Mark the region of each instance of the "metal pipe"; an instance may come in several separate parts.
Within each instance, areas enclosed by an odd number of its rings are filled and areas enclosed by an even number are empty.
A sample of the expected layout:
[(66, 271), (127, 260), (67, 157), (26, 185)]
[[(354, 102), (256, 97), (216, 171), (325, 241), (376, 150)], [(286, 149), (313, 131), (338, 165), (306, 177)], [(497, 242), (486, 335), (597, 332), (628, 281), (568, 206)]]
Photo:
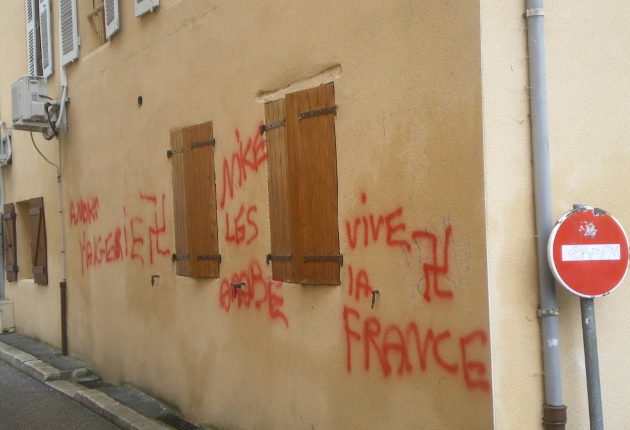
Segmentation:
[(586, 373), (588, 397), (590, 425), (590, 430), (603, 430), (603, 417), (600, 380), (598, 357), (594, 302), (594, 298), (580, 297), (582, 321)]
[[(0, 234), (2, 238), (1, 244), (2, 248), (0, 252), (0, 301), (4, 300), (5, 296), (5, 278), (4, 239), (4, 228), (2, 227)], [(0, 212), (3, 210), (5, 198), (4, 191), (4, 169), (0, 167)]]
[[(4, 246), (4, 230), (3, 226), (0, 230), (0, 236), (2, 239), (0, 253), (0, 300), (5, 300), (5, 269)], [(11, 145), (11, 135), (5, 121), (0, 121), (0, 127), (5, 134), (6, 142), (6, 152), (9, 159), (10, 159), (12, 150)], [(5, 163), (0, 168), (0, 212), (3, 211), (5, 200), (5, 190), (4, 171)]]
[[(527, 19), (530, 94), (531, 131), (534, 183), (539, 288), (544, 376), (544, 390), (545, 406), (563, 407), (561, 387), (558, 319), (557, 304), (554, 278), (548, 266), (547, 251), (548, 239), (553, 226), (551, 195), (547, 99), (545, 67), (543, 5), (541, 0), (527, 0), (527, 10), (525, 15)], [(564, 423), (554, 423), (544, 418), (543, 422), (547, 428), (564, 428)]]
[(68, 355), (67, 317), (67, 289), (65, 269), (65, 249), (64, 234), (63, 217), (61, 191), (61, 140), (62, 139), (58, 138), (58, 155), (59, 157), (57, 169), (57, 182), (58, 204), (59, 225), (60, 233), (60, 246), (61, 268), (60, 297), (60, 306), (62, 349), (62, 355)]
[[(59, 283), (60, 291), (60, 300), (62, 351), (62, 355), (68, 355), (67, 311), (67, 287), (65, 269), (65, 252), (63, 218), (61, 191), (61, 176), (62, 168), (61, 139), (59, 136), (58, 141), (58, 154), (59, 158), (57, 172), (58, 211), (59, 217), (60, 241), (61, 271), (61, 282)], [(64, 117), (65, 112), (68, 88), (68, 83), (66, 66), (60, 66), (60, 85), (62, 88), (62, 93), (60, 101), (60, 109), (58, 118), (58, 122), (62, 128), (67, 129), (67, 122)]]

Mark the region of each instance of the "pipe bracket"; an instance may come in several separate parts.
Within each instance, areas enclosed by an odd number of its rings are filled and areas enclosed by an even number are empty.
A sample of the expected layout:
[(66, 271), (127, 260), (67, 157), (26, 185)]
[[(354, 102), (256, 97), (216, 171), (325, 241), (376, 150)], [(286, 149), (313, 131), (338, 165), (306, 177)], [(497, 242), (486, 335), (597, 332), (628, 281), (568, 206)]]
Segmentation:
[(567, 406), (563, 405), (559, 406), (554, 406), (545, 404), (543, 407), (543, 418), (542, 422), (545, 430), (564, 430), (567, 422)]
[(527, 9), (525, 15), (526, 19), (527, 18), (534, 16), (543, 16), (545, 15), (544, 10), (543, 8), (534, 8), (530, 9)]
[(558, 316), (559, 314), (559, 310), (558, 308), (552, 309), (540, 309), (539, 307), (538, 312), (538, 317), (540, 318), (548, 316)]

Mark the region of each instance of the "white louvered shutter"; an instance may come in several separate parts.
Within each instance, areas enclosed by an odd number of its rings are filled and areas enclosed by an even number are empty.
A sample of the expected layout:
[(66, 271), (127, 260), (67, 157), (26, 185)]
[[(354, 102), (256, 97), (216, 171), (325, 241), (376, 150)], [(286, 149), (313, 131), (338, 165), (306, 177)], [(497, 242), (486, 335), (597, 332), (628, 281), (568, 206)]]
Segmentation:
[(118, 0), (104, 0), (105, 18), (106, 35), (107, 39), (111, 39), (112, 36), (118, 31), (120, 27), (119, 12)]
[(138, 17), (148, 12), (153, 10), (155, 7), (159, 6), (159, 0), (134, 0), (135, 8), (135, 16)]
[(37, 19), (37, 0), (25, 0), (26, 14), (26, 28), (27, 50), (28, 72), (28, 76), (38, 76), (37, 63), (37, 54), (39, 50), (37, 32), (37, 27), (36, 23)]
[(42, 75), (47, 78), (53, 74), (52, 51), (50, 25), (50, 5), (49, 0), (39, 0), (39, 19), (40, 33), (41, 53)]
[(59, 27), (61, 58), (61, 64), (64, 66), (78, 58), (78, 49), (79, 43), (77, 27), (77, 15), (76, 0), (59, 0)]

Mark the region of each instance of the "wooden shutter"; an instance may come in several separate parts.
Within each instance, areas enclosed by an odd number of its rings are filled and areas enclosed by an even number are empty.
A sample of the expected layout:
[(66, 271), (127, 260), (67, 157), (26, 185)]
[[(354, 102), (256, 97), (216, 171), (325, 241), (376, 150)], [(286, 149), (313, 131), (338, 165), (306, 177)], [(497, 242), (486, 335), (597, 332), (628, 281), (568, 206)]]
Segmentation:
[(184, 170), (184, 155), (183, 151), (184, 143), (183, 129), (171, 132), (171, 157), (170, 155), (172, 170), (173, 194), (175, 225), (175, 249), (174, 260), (176, 264), (176, 274), (182, 276), (190, 276), (190, 267), (188, 245), (188, 232), (186, 202), (186, 192)]
[(18, 280), (17, 247), (16, 240), (16, 215), (14, 202), (3, 205), (3, 226), (5, 262), (5, 268), (7, 279), (9, 282)]
[(177, 264), (176, 274), (183, 276), (219, 278), (220, 256), (218, 250), (217, 206), (214, 167), (214, 144), (212, 122), (202, 124), (184, 128), (171, 133), (171, 155), (173, 170), (173, 186), (176, 223), (176, 253), (174, 257)]
[(76, 0), (59, 0), (59, 34), (61, 57), (61, 64), (65, 66), (69, 63), (77, 59), (79, 55), (78, 51), (79, 47), (77, 25), (77, 17)]
[(39, 24), (41, 51), (42, 77), (43, 76), (47, 78), (53, 74), (52, 49), (50, 29), (50, 7), (49, 0), (39, 0)]
[(156, 7), (159, 6), (159, 0), (134, 0), (135, 8), (135, 17), (139, 17), (151, 11)]
[(38, 15), (38, 0), (26, 0), (25, 6), (26, 8), (26, 27), (27, 49), (28, 73), (29, 76), (40, 76), (40, 70), (38, 70), (38, 63), (37, 59), (40, 50), (37, 25)]
[(112, 36), (119, 30), (120, 26), (119, 13), (119, 9), (118, 0), (104, 0), (105, 20), (105, 25), (106, 35), (107, 39), (111, 39)]
[(285, 120), (285, 100), (282, 99), (265, 104), (266, 144), (268, 159), (268, 180), (269, 196), (271, 243), (271, 252), (268, 258), (272, 265), (272, 279), (287, 282), (293, 282), (290, 213), (288, 166), (287, 139)]
[(291, 187), (291, 216), (293, 267), (295, 276), (302, 284), (313, 284), (336, 285), (340, 284), (340, 273), (341, 257), (339, 251), (337, 171), (334, 117), (334, 88), (332, 83), (315, 88), (287, 95), (286, 102), (287, 146), (289, 161), (289, 176)]
[(30, 205), (29, 214), (31, 221), (31, 231), (32, 237), (31, 246), (32, 268), (34, 280), (37, 284), (44, 285), (48, 285), (47, 266), (47, 244), (43, 197), (30, 199)]

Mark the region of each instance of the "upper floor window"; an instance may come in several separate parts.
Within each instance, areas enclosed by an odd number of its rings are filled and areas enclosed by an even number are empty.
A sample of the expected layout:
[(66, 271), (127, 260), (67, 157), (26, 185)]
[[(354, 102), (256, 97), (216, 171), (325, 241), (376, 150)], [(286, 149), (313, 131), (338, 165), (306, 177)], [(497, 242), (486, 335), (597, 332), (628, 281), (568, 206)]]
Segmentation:
[(26, 37), (27, 49), (28, 71), (28, 76), (40, 76), (49, 77), (53, 72), (51, 40), (50, 27), (50, 5), (49, 0), (25, 0), (26, 18)]

